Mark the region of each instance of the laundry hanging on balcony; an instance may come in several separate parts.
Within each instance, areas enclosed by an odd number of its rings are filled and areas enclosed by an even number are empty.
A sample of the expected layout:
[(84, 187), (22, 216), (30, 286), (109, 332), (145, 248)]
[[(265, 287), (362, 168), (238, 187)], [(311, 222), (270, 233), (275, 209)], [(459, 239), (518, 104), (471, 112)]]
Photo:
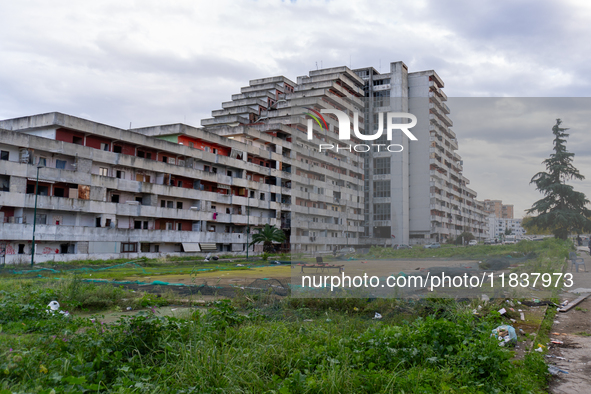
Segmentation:
[(213, 213), (213, 220), (216, 220), (217, 218), (217, 213)]

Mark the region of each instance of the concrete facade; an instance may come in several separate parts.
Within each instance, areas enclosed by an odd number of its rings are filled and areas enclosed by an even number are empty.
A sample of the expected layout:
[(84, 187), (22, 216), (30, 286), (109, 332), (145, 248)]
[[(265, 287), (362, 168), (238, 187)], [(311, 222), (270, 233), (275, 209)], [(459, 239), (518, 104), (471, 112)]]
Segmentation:
[[(0, 195), (0, 248), (7, 263), (30, 261), (36, 193), (37, 201), (35, 261), (63, 261), (88, 258), (118, 258), (176, 253), (194, 253), (196, 249), (229, 253), (245, 253), (247, 241), (246, 230), (250, 226), (251, 231), (268, 223), (286, 229), (290, 228), (280, 220), (291, 207), (291, 192), (290, 175), (278, 169), (291, 166), (291, 158), (263, 148), (264, 142), (289, 149), (291, 143), (255, 132), (263, 146), (252, 146), (187, 125), (172, 125), (130, 130), (125, 130), (58, 113), (52, 113), (0, 121), (0, 151), (4, 152), (0, 161), (0, 177), (2, 184)], [(38, 189), (34, 190), (39, 166)], [(281, 246), (289, 251), (289, 242)], [(249, 247), (252, 252), (262, 247)]]
[(487, 215), (493, 215), (497, 218), (512, 219), (514, 218), (514, 206), (510, 204), (503, 204), (501, 200), (492, 200), (486, 199), (483, 201), (484, 205), (484, 209)]
[(522, 226), (522, 219), (499, 218), (492, 215), (488, 216), (489, 228), (489, 232), (490, 238), (496, 239), (500, 239), (505, 236), (505, 232), (508, 228), (511, 232), (511, 236), (512, 235), (516, 236), (516, 239), (521, 239), (525, 235), (526, 231)]
[[(399, 133), (392, 142), (403, 145), (405, 150), (401, 153), (375, 152), (365, 156), (365, 236), (371, 244), (380, 239), (382, 244), (389, 242), (400, 244), (418, 244), (432, 242), (443, 242), (466, 231), (470, 232), (479, 240), (487, 238), (487, 221), (482, 202), (476, 199), (477, 193), (468, 187), (470, 182), (463, 174), (463, 162), (457, 153), (458, 141), (452, 129), (453, 123), (448, 116), (450, 111), (445, 102), (448, 98), (443, 91), (444, 84), (435, 71), (410, 72), (403, 62), (390, 63), (390, 72), (381, 74), (372, 67), (356, 69), (355, 73), (364, 80), (365, 95), (368, 99), (365, 130), (378, 130), (380, 112), (409, 112), (417, 117), (417, 124), (411, 131), (417, 137), (417, 141), (410, 141)], [(376, 198), (376, 187), (381, 179), (386, 179), (384, 172), (389, 173), (390, 185), (389, 199), (380, 200)], [(383, 207), (377, 204), (385, 204), (390, 214), (385, 216), (376, 211)]]
[[(375, 244), (410, 244), (442, 241), (468, 230), (481, 240), (488, 237), (489, 224), (484, 213), (484, 206), (461, 172), (463, 163), (456, 151), (458, 147), (441, 80), (435, 71), (409, 72), (404, 62), (393, 62), (389, 73), (381, 74), (372, 68), (352, 70), (345, 66), (313, 71), (293, 81), (282, 76), (252, 80), (197, 128), (182, 124), (164, 125), (126, 130), (59, 113), (51, 113), (0, 121), (0, 223), (0, 251), (5, 249), (6, 263), (30, 260), (34, 206), (37, 194), (36, 239), (36, 261), (62, 261), (85, 258), (104, 258), (196, 253), (196, 249), (229, 253), (246, 253), (247, 227), (260, 227), (268, 223), (284, 230), (289, 240), (280, 246), (285, 250), (317, 253)], [(387, 142), (385, 132), (375, 143), (399, 144), (401, 152), (373, 151), (365, 153), (349, 149), (319, 151), (320, 144), (342, 145), (337, 116), (325, 115), (326, 125), (313, 123), (308, 112), (335, 109), (359, 116), (360, 133), (370, 135), (379, 127), (381, 112), (411, 112), (419, 121), (412, 131), (419, 141), (411, 141), (398, 129)], [(365, 143), (352, 134), (351, 144)], [(39, 187), (35, 188), (39, 163)]]

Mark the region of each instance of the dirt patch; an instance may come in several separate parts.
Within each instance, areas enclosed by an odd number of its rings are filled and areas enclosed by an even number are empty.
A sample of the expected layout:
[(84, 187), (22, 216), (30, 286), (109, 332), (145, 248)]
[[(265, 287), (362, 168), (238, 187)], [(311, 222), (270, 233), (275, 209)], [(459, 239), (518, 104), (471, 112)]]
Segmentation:
[(591, 337), (579, 336), (567, 334), (559, 337), (565, 344), (561, 345), (550, 344), (547, 362), (563, 371), (568, 372), (568, 375), (560, 372), (555, 376), (550, 385), (550, 392), (558, 394), (575, 393), (589, 393), (591, 385), (591, 362), (588, 355), (591, 351)]
[(567, 312), (563, 313), (558, 313), (555, 318), (555, 322), (552, 332), (556, 332), (574, 334), (586, 333), (591, 335), (591, 296)]

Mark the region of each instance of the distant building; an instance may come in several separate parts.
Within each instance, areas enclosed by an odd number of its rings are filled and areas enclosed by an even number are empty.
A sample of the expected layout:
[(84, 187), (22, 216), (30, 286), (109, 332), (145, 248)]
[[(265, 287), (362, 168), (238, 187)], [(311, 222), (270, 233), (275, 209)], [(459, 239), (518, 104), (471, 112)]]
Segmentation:
[(491, 214), (488, 219), (489, 223), (488, 227), (488, 231), (490, 238), (499, 238), (505, 235), (505, 232), (508, 228), (511, 232), (511, 235), (515, 235), (518, 239), (525, 235), (526, 231), (522, 226), (522, 219), (497, 218)]
[(511, 204), (503, 204), (501, 200), (493, 200), (485, 199), (483, 203), (485, 212), (488, 215), (493, 215), (498, 218), (513, 219), (514, 217), (514, 206)]

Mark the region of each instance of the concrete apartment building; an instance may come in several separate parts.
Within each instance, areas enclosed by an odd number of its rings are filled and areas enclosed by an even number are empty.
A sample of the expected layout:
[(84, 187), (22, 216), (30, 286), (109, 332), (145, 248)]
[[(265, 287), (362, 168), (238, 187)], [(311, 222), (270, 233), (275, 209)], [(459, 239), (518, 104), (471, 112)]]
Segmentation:
[[(294, 81), (282, 76), (252, 80), (199, 127), (177, 124), (126, 130), (58, 113), (52, 113), (0, 121), (0, 223), (0, 249), (6, 250), (6, 262), (30, 262), (37, 167), (40, 163), (37, 194), (36, 261), (63, 261), (85, 258), (100, 259), (203, 252), (245, 253), (247, 242), (247, 227), (260, 227), (267, 223), (284, 229), (289, 239), (283, 246), (297, 252), (321, 252), (375, 244), (440, 242), (469, 230), (479, 239), (487, 238), (488, 224), (484, 218), (483, 204), (476, 200), (476, 192), (467, 187), (470, 181), (462, 175), (462, 163), (442, 89), (443, 83), (434, 71), (409, 73), (403, 62), (392, 63), (390, 73), (381, 74), (372, 68), (353, 70), (343, 67), (312, 71)], [(328, 114), (324, 125), (311, 122), (309, 112), (336, 109), (352, 115), (359, 112), (359, 131), (376, 130), (380, 111), (411, 112), (419, 119), (413, 130), (419, 141), (410, 141), (399, 133), (390, 142), (404, 146), (402, 153), (360, 152), (349, 149), (319, 151), (319, 144), (341, 145), (338, 117)], [(352, 135), (351, 143), (364, 143)]]
[(515, 235), (517, 239), (521, 239), (525, 235), (526, 231), (522, 226), (522, 219), (504, 218), (498, 218), (492, 215), (488, 217), (489, 225), (489, 234), (490, 238), (499, 239), (503, 238), (507, 229), (511, 230), (511, 235)]
[(483, 201), (484, 205), (484, 210), (487, 215), (492, 215), (497, 218), (512, 219), (514, 218), (514, 206), (510, 204), (503, 204), (501, 200), (492, 200), (486, 199)]
[[(448, 98), (443, 91), (444, 83), (435, 71), (410, 72), (403, 62), (390, 63), (390, 73), (380, 73), (372, 67), (356, 69), (355, 73), (363, 79), (366, 99), (365, 116), (365, 130), (374, 131), (379, 127), (379, 112), (409, 112), (415, 115), (418, 121), (412, 131), (418, 141), (410, 141), (400, 132), (393, 142), (404, 146), (404, 150), (398, 153), (374, 152), (364, 157), (365, 179), (365, 236), (372, 241), (394, 238), (393, 243), (410, 244), (434, 242), (443, 242), (466, 231), (471, 232), (479, 240), (487, 238), (488, 225), (483, 203), (476, 200), (477, 193), (468, 186), (470, 182), (463, 174), (463, 162), (457, 152), (458, 142), (452, 127), (453, 123), (449, 118), (450, 111), (445, 102)], [(384, 134), (378, 143), (386, 143)]]
[(230, 252), (246, 252), (246, 226), (258, 227), (268, 223), (288, 230), (289, 226), (280, 220), (291, 205), (289, 173), (276, 168), (289, 169), (291, 158), (260, 146), (290, 146), (288, 142), (267, 134), (257, 133), (258, 142), (256, 147), (182, 124), (125, 130), (59, 113), (39, 115), (0, 121), (0, 177), (2, 189), (0, 196), (0, 239), (7, 263), (30, 262), (35, 202), (35, 185), (38, 177), (35, 261), (63, 261), (88, 258), (100, 259), (145, 256), (205, 251)]
[(291, 244), (293, 252), (327, 252), (335, 249), (358, 246), (363, 232), (363, 158), (361, 153), (347, 150), (319, 152), (319, 144), (338, 144), (338, 122), (335, 116), (326, 116), (327, 127), (313, 124), (313, 139), (308, 139), (307, 132), (308, 118), (307, 114), (310, 110), (337, 109), (350, 113), (363, 110), (363, 81), (346, 67), (313, 71), (294, 82), (282, 76), (253, 80), (229, 101), (222, 104), (223, 109), (212, 112), (212, 118), (203, 120), (201, 124), (211, 132), (241, 141), (250, 145), (258, 143), (251, 136), (240, 133), (240, 129), (245, 126), (290, 142), (292, 197), (291, 213), (289, 218), (291, 227)]

